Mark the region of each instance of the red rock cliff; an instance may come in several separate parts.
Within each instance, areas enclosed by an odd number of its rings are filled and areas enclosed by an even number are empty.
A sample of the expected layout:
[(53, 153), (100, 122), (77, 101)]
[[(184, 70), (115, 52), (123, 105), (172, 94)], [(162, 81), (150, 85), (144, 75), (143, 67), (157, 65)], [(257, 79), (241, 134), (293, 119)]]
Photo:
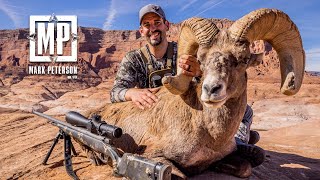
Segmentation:
[[(103, 79), (109, 78), (110, 76), (114, 75), (123, 56), (129, 51), (141, 47), (145, 43), (138, 30), (111, 31), (107, 31), (97, 28), (78, 27), (79, 40), (78, 53), (78, 65), (80, 74), (95, 76), (99, 76)], [(1, 78), (12, 76), (16, 76), (22, 78), (27, 75), (26, 68), (29, 63), (29, 41), (28, 37), (29, 33), (28, 29), (18, 29), (14, 30), (0, 30), (0, 68)], [(270, 45), (261, 41), (257, 41), (251, 45), (252, 51), (255, 52), (264, 52), (265, 57), (261, 65), (253, 69), (249, 69), (249, 77), (255, 77), (267, 74), (274, 74), (274, 71), (278, 71), (279, 65), (277, 55)], [(168, 33), (167, 33), (169, 40), (177, 41), (179, 29), (179, 24), (172, 24)], [(225, 19), (212, 19), (216, 24), (218, 28), (223, 29), (230, 27), (232, 21)], [(65, 53), (70, 53), (69, 42), (64, 46), (67, 47)]]

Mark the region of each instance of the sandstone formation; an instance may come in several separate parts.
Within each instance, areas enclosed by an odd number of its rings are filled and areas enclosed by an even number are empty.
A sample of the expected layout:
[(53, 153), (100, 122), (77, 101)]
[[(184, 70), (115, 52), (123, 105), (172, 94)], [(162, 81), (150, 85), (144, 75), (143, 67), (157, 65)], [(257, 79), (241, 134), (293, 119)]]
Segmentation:
[[(78, 57), (79, 77), (92, 77), (101, 78), (101, 80), (107, 79), (114, 75), (125, 53), (131, 50), (139, 48), (144, 45), (143, 38), (137, 30), (111, 31), (105, 31), (95, 28), (78, 27), (78, 33), (79, 37), (78, 44)], [(29, 74), (27, 72), (28, 65), (36, 65), (36, 63), (29, 63), (29, 33), (28, 29), (18, 29), (16, 30), (0, 30), (0, 79), (8, 84), (16, 83)], [(265, 57), (263, 62), (260, 66), (249, 72), (253, 77), (263, 75), (277, 70), (279, 65), (277, 56), (275, 52), (269, 44), (261, 41), (258, 41), (252, 44), (252, 51), (256, 53), (264, 53)], [(170, 41), (176, 41), (178, 36), (179, 28), (179, 24), (172, 24), (168, 33), (168, 37)], [(225, 19), (211, 19), (216, 23), (218, 28), (223, 29), (230, 27), (232, 23), (232, 21)], [(64, 56), (70, 54), (70, 41), (65, 44)], [(49, 65), (53, 63), (48, 63), (44, 65)], [(61, 65), (61, 63), (55, 65)]]

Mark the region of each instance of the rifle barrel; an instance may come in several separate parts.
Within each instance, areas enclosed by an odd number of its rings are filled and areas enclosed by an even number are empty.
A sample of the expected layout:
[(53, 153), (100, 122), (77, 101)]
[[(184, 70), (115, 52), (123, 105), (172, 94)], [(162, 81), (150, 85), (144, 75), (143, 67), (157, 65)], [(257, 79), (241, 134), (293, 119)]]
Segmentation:
[(55, 126), (57, 126), (60, 130), (74, 138), (80, 141), (95, 151), (103, 154), (111, 158), (113, 166), (114, 173), (123, 176), (128, 177), (131, 179), (150, 179), (157, 180), (155, 179), (164, 180), (171, 179), (171, 166), (166, 165), (149, 159), (132, 154), (128, 153), (124, 153), (122, 158), (119, 155), (118, 150), (110, 145), (110, 139), (106, 138), (107, 137), (97, 135), (90, 132), (85, 129), (78, 127), (72, 126), (72, 125), (54, 118), (48, 115), (41, 113), (37, 111), (33, 110), (33, 113), (48, 120)]

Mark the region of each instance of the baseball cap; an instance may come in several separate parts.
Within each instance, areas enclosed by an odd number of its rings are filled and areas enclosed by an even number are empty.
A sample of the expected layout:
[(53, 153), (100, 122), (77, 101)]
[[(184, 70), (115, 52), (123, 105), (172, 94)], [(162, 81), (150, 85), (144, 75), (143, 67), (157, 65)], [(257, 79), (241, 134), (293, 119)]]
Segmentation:
[(158, 15), (163, 19), (166, 19), (165, 14), (161, 7), (158, 5), (153, 4), (149, 4), (141, 8), (139, 12), (139, 15), (140, 25), (143, 17), (143, 16), (147, 14), (148, 13), (154, 13)]

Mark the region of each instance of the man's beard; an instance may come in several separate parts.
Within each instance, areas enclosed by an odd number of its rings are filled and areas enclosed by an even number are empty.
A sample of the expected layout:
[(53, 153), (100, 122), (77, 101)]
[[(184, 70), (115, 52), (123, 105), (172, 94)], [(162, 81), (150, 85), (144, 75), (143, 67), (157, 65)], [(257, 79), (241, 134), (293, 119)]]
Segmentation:
[[(149, 43), (150, 44), (153, 46), (159, 46), (157, 45), (161, 44), (162, 40), (163, 40), (162, 36), (162, 32), (159, 30), (155, 30), (154, 32), (150, 32), (149, 33), (147, 37), (147, 40)], [(159, 33), (159, 39), (152, 39), (150, 38), (152, 34), (153, 33), (154, 33), (157, 32)]]

